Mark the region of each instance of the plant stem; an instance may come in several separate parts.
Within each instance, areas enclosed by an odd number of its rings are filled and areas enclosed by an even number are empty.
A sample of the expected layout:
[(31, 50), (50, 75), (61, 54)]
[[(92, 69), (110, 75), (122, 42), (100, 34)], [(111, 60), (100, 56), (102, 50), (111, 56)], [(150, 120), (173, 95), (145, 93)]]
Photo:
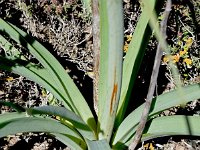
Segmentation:
[[(157, 83), (157, 79), (159, 71), (160, 64), (162, 55), (161, 44), (159, 43), (158, 45), (156, 54), (154, 64), (152, 73), (151, 78), (151, 79), (148, 92), (146, 101), (143, 112), (141, 118), (141, 119), (136, 132), (132, 143), (130, 144), (129, 149), (130, 150), (134, 150), (140, 141), (141, 137), (147, 121), (149, 113), (151, 106), (152, 101), (154, 92), (155, 91), (155, 87)], [(171, 0), (167, 0), (166, 7), (164, 13), (164, 17), (162, 21), (161, 22), (161, 32), (164, 38), (166, 38), (166, 34), (167, 22), (168, 18), (171, 8)]]

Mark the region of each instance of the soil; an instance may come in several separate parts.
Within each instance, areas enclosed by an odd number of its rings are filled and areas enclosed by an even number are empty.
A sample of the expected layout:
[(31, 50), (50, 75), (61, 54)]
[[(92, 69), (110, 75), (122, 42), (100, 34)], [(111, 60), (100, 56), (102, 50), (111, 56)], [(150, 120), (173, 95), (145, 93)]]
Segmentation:
[[(16, 25), (34, 37), (44, 45), (58, 59), (77, 85), (87, 100), (92, 101), (92, 78), (90, 75), (93, 69), (93, 57), (92, 34), (91, 18), (85, 13), (80, 0), (9, 0), (0, 0), (0, 17)], [(177, 55), (182, 47), (179, 45), (180, 41), (185, 44), (187, 39), (192, 38), (193, 40), (192, 44), (189, 48), (187, 58), (193, 61), (192, 65), (187, 65), (184, 61), (185, 58), (180, 58), (177, 62), (182, 79), (184, 84), (200, 83), (200, 64), (199, 60), (200, 54), (199, 50), (200, 46), (200, 34), (198, 30), (200, 26), (200, 2), (193, 0), (173, 0), (172, 10), (168, 21), (167, 36), (168, 42), (173, 49), (172, 54)], [(46, 105), (50, 104), (52, 99), (52, 95), (40, 86), (33, 82), (21, 76), (8, 72), (0, 71), (0, 99), (13, 102), (28, 107)], [(50, 136), (43, 133), (27, 133), (25, 134), (19, 134), (6, 137), (0, 139), (0, 149), (4, 150), (25, 149), (30, 150), (63, 149), (67, 150), (69, 148)], [(200, 137), (181, 137), (168, 137), (155, 139), (141, 144), (137, 149), (150, 149), (179, 150), (200, 149)], [(138, 93), (134, 93), (134, 97), (144, 102), (147, 92), (150, 79), (150, 74), (152, 69), (157, 43), (155, 39), (151, 38), (146, 52), (144, 58), (141, 69), (138, 74), (138, 78), (134, 88), (137, 88)], [(134, 31), (138, 19), (141, 12), (139, 1), (124, 0), (124, 11), (125, 27), (124, 31), (125, 35), (124, 39), (128, 44), (128, 38)], [(155, 95), (174, 89), (174, 83), (170, 73), (168, 64), (163, 60), (159, 73), (157, 89)], [(172, 108), (162, 113), (161, 115), (171, 115), (175, 114), (200, 115), (200, 100), (189, 103), (184, 109), (178, 107)], [(10, 112), (13, 111), (10, 107), (0, 106), (0, 113)], [(26, 54), (29, 60), (37, 63), (33, 56)], [(3, 55), (4, 51), (0, 48), (0, 54)], [(54, 100), (57, 105), (61, 105), (59, 102)], [(123, 54), (126, 55), (125, 49)]]

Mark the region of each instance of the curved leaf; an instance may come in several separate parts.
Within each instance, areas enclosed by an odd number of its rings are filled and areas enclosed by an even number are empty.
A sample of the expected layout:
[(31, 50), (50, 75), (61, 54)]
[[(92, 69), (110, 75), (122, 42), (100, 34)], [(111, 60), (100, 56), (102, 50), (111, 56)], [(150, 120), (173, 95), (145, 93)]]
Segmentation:
[[(142, 141), (158, 137), (168, 136), (177, 135), (187, 135), (196, 136), (200, 136), (200, 130), (199, 126), (200, 122), (200, 117), (198, 116), (188, 116), (180, 115), (176, 115), (174, 116), (169, 116), (159, 117), (154, 119), (147, 125), (148, 127), (142, 137)], [(177, 124), (178, 122), (178, 126)]]
[(23, 73), (24, 71), (16, 69), (16, 70), (14, 69), (12, 70), (12, 67), (14, 67), (18, 66), (24, 68), (22, 67), (29, 69), (29, 70), (33, 70), (33, 72), (37, 72), (41, 77), (42, 78), (48, 80), (48, 83), (52, 83), (50, 84), (56, 86), (56, 88), (59, 88), (59, 91), (63, 89), (58, 87), (56, 81), (51, 78), (47, 78), (45, 77), (51, 76), (47, 70), (48, 69), (42, 68), (40, 67), (42, 66), (36, 65), (28, 61), (27, 60), (10, 42), (1, 35), (0, 36), (0, 46), (4, 49), (5, 53), (5, 57), (0, 56), (0, 60), (1, 66), (0, 64), (1, 69), (2, 69), (15, 72), (15, 73), (19, 74), (23, 76), (29, 76), (26, 78), (28, 78), (39, 84), (41, 83), (38, 81), (40, 78), (36, 80), (34, 79), (36, 78), (30, 78), (32, 77), (31, 72), (27, 73), (28, 74)]
[(10, 113), (6, 113), (0, 114), (0, 122), (5, 122), (13, 119), (22, 118), (27, 116), (25, 112), (8, 112)]
[[(131, 141), (136, 130), (138, 124), (140, 120), (142, 112), (144, 108), (144, 104), (143, 104), (126, 117), (125, 119), (120, 125), (117, 131), (116, 132), (113, 142), (113, 146), (114, 145), (118, 143), (126, 143), (127, 141)], [(180, 99), (180, 97), (177, 97), (177, 95), (179, 91), (175, 90), (169, 92), (158, 96), (159, 97), (154, 98), (152, 103), (153, 103), (151, 110), (150, 109), (149, 119), (155, 115), (171, 107), (176, 106), (181, 104), (182, 102)], [(185, 104), (186, 103), (197, 99), (200, 98), (200, 86), (199, 84), (195, 84), (189, 86), (183, 87), (184, 95)]]
[[(96, 139), (95, 135), (85, 122), (78, 116), (76, 115), (72, 112), (64, 108), (51, 106), (43, 106), (45, 107), (33, 108), (28, 109), (26, 110), (32, 113), (32, 114), (41, 113), (51, 114), (60, 116), (66, 119), (70, 119), (74, 125), (79, 131), (81, 133), (87, 138), (91, 140), (92, 140)], [(17, 67), (12, 68), (13, 72), (17, 71), (18, 74), (24, 75), (24, 73), (28, 72), (29, 78), (31, 78), (32, 80), (40, 83), (40, 85), (43, 85), (59, 99), (60, 99), (64, 98), (62, 94), (58, 89), (54, 89), (56, 88), (48, 82), (44, 81), (50, 79), (48, 78), (44, 79), (44, 78), (48, 72), (45, 72), (45, 69), (39, 69), (39, 70), (33, 67), (30, 67), (26, 68), (22, 66), (17, 66)], [(0, 66), (1, 69), (5, 64), (4, 62), (4, 64)], [(33, 79), (35, 79), (36, 77), (36, 80)], [(42, 77), (43, 75), (43, 79)]]
[[(66, 136), (65, 140), (66, 140), (70, 147), (75, 145), (78, 147), (85, 147), (85, 143), (82, 139), (75, 131), (60, 123), (54, 120), (42, 118), (28, 117), (24, 117), (22, 118), (12, 119), (8, 120), (0, 121), (0, 137), (2, 137), (13, 134), (27, 132), (38, 132), (53, 133), (62, 134)], [(0, 120), (2, 120), (3, 117), (4, 119), (4, 114), (0, 116)]]
[(7, 71), (11, 71), (14, 73), (18, 74), (22, 76), (24, 76), (33, 81), (39, 84), (45, 88), (53, 94), (58, 100), (62, 101), (66, 101), (64, 104), (64, 106), (70, 109), (70, 104), (67, 103), (65, 95), (60, 88), (55, 86), (56, 84), (55, 80), (54, 80), (51, 78), (46, 78), (51, 75), (49, 73), (47, 70), (48, 69), (38, 67), (35, 65), (31, 63), (25, 66), (23, 66), (17, 63), (13, 60), (9, 60), (8, 58), (0, 57), (0, 69), (7, 70)]
[(115, 126), (118, 127), (121, 122), (122, 121), (130, 98), (130, 93), (131, 95), (133, 85), (137, 76), (138, 71), (144, 54), (150, 37), (152, 33), (150, 28), (148, 25), (150, 19), (149, 12), (149, 11), (152, 12), (153, 11), (155, 6), (156, 0), (151, 0), (150, 5), (151, 3), (150, 8), (148, 11), (144, 10), (142, 10), (142, 12), (138, 22), (137, 23), (133, 36), (133, 38), (130, 43), (124, 60), (123, 67), (123, 73), (122, 86), (119, 104), (116, 121)]
[(63, 134), (55, 133), (51, 133), (52, 137), (53, 136), (58, 140), (69, 147), (71, 148), (69, 149), (76, 150), (87, 150), (87, 146), (86, 143), (80, 142), (81, 143), (77, 143), (71, 142), (71, 139), (68, 139), (68, 136)]
[(46, 114), (53, 115), (61, 117), (61, 118), (66, 120), (73, 124), (74, 127), (80, 132), (83, 137), (91, 140), (95, 139), (95, 135), (85, 122), (78, 116), (72, 112), (66, 109), (66, 108), (55, 106), (42, 106), (40, 107), (28, 108), (27, 111), (29, 115), (42, 114)]
[(69, 76), (61, 65), (51, 53), (43, 46), (40, 43), (33, 39), (27, 34), (26, 33), (15, 26), (11, 24), (7, 23), (0, 18), (0, 30), (5, 33), (9, 35), (13, 39), (29, 50), (31, 54), (33, 54), (42, 64), (47, 70), (50, 74), (50, 76), (46, 76), (46, 78), (53, 78), (57, 84), (57, 85), (64, 93), (66, 98), (64, 102), (70, 107), (72, 111), (81, 116), (85, 122), (89, 124), (90, 127), (94, 130), (95, 130), (96, 126), (93, 115), (91, 111), (84, 98), (76, 86), (73, 81)]
[(16, 111), (20, 113), (25, 111), (25, 109), (19, 105), (11, 102), (2, 101), (1, 99), (0, 104), (11, 107), (12, 108)]

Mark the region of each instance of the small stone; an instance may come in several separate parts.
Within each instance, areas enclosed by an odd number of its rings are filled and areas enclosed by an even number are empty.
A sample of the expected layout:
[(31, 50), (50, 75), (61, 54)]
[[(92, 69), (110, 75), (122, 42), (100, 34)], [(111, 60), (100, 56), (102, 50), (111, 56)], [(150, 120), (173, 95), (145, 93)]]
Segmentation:
[(4, 92), (0, 90), (0, 96), (4, 94)]

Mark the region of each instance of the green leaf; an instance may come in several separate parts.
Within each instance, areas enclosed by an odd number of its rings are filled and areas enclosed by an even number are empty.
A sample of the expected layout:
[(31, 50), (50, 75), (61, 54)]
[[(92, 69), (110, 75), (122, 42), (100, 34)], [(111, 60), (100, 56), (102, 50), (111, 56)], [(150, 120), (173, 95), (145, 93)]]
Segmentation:
[(147, 128), (142, 137), (142, 141), (158, 137), (164, 136), (183, 135), (200, 136), (200, 127), (199, 129), (200, 117), (198, 116), (188, 116), (180, 115), (177, 115), (173, 116), (165, 116), (156, 118), (151, 121), (147, 126)]
[(149, 11), (152, 12), (153, 11), (155, 6), (156, 0), (151, 0), (149, 8), (151, 8), (147, 11), (142, 9), (142, 13), (137, 24), (134, 32), (133, 37), (129, 45), (128, 50), (125, 57), (123, 65), (123, 73), (122, 86), (119, 104), (118, 109), (117, 116), (115, 124), (116, 128), (120, 124), (124, 117), (125, 112), (129, 101), (132, 90), (133, 85), (136, 79), (138, 71), (139, 70), (142, 59), (151, 35), (151, 31), (149, 26), (148, 25), (150, 19), (149, 12)]
[(24, 112), (25, 110), (25, 109), (17, 104), (10, 102), (2, 101), (1, 99), (0, 104), (3, 105), (8, 106), (12, 108), (16, 111), (20, 113), (20, 112)]
[[(50, 86), (54, 85), (54, 86), (58, 84), (51, 78), (45, 78), (49, 76), (51, 76), (50, 75), (45, 68), (41, 68), (41, 66), (28, 62), (26, 58), (7, 40), (2, 36), (0, 34), (0, 46), (4, 49), (6, 57), (0, 57), (0, 64), (1, 62), (0, 68), (4, 70), (11, 71), (20, 75), (25, 76), (30, 79), (39, 84), (41, 83), (40, 79), (44, 80), (42, 79), (49, 80), (46, 82), (52, 85)], [(30, 71), (22, 71), (23, 69), (28, 69)], [(64, 102), (66, 100), (64, 99), (59, 99)], [(48, 89), (50, 88), (47, 86), (43, 86)], [(62, 91), (62, 87), (58, 90), (61, 91)], [(63, 93), (61, 92), (62, 96), (65, 97)], [(57, 89), (58, 89), (57, 85), (56, 88)], [(32, 77), (35, 76), (36, 74), (36, 77)], [(19, 67), (19, 68), (17, 67), (18, 65)], [(20, 68), (24, 68), (22, 69)], [(33, 76), (32, 74), (33, 72)], [(27, 72), (29, 73), (26, 73)]]
[(117, 108), (120, 94), (122, 73), (122, 64), (123, 42), (123, 8), (121, 0), (99, 0), (100, 16), (100, 35), (101, 39), (100, 50), (100, 76), (99, 83), (98, 106), (99, 138), (102, 139), (107, 139), (109, 142), (112, 132)]
[(88, 150), (111, 150), (111, 149), (108, 142), (106, 141), (108, 140), (103, 139), (105, 140), (92, 141), (88, 140), (86, 141), (88, 146)]
[(2, 121), (2, 118), (4, 118), (4, 114), (0, 115), (0, 137), (2, 137), (13, 134), (27, 132), (38, 132), (53, 133), (62, 134), (66, 136), (65, 140), (67, 141), (69, 146), (74, 146), (72, 145), (81, 146), (85, 146), (84, 142), (80, 136), (73, 130), (62, 124), (54, 120), (50, 119), (30, 117), (28, 117), (6, 120)]
[(72, 112), (66, 109), (66, 108), (55, 106), (43, 106), (39, 107), (29, 108), (28, 107), (27, 112), (29, 115), (42, 114), (46, 114), (53, 115), (61, 117), (60, 120), (64, 119), (65, 120), (70, 121), (68, 122), (72, 123), (75, 128), (76, 129), (80, 132), (83, 137), (91, 140), (95, 139), (95, 135), (85, 122), (78, 116)]
[[(155, 36), (157, 39), (163, 51), (168, 55), (170, 55), (170, 47), (167, 42), (165, 38), (166, 35), (162, 35), (166, 33), (164, 33), (160, 32), (160, 28), (157, 22), (158, 22), (157, 16), (155, 12), (156, 11), (150, 12), (149, 9), (149, 1), (147, 0), (143, 0), (144, 5), (145, 5), (144, 9), (149, 12), (150, 20), (150, 25), (153, 30), (154, 30)], [(170, 60), (169, 63), (169, 67), (171, 71), (176, 88), (179, 92), (177, 96), (181, 97), (182, 102), (181, 105), (183, 106), (187, 105), (184, 102), (184, 93), (182, 87), (183, 85), (180, 76), (177, 64), (176, 63), (172, 63), (173, 60)], [(172, 9), (170, 8), (169, 8), (167, 9)]]
[[(115, 134), (114, 140), (113, 141), (113, 145), (115, 145), (118, 143), (126, 143), (126, 145), (128, 145), (132, 139), (135, 132), (137, 128), (137, 126), (140, 120), (142, 112), (144, 108), (144, 104), (143, 104), (132, 112), (132, 113), (128, 115), (120, 125)], [(179, 92), (180, 91), (174, 90), (167, 93), (162, 94), (157, 97), (154, 98), (152, 104), (153, 104), (150, 111), (149, 118), (150, 119), (155, 115), (171, 107), (180, 105), (181, 103), (182, 102), (180, 97), (176, 97)], [(196, 84), (192, 85), (183, 87), (184, 97), (185, 103), (195, 100), (199, 98), (200, 98), (200, 86), (199, 84)]]
[[(75, 125), (80, 127), (77, 128), (80, 130), (84, 130), (81, 133), (87, 138), (93, 140), (91, 139), (95, 139), (95, 137), (91, 130), (83, 121), (83, 120), (76, 115), (72, 115), (73, 113), (67, 110), (67, 113), (65, 107), (58, 110), (56, 109), (55, 111), (54, 109), (50, 110), (46, 109), (45, 108), (49, 108), (50, 109), (54, 106), (45, 106), (43, 112), (39, 107), (38, 111), (37, 111), (37, 108), (33, 108), (32, 114), (33, 112), (34, 114), (39, 113), (51, 113), (49, 112), (53, 111), (57, 112), (57, 115), (60, 115), (66, 113), (67, 116), (62, 116), (62, 117), (67, 119), (66, 117), (69, 116), (69, 118), (72, 117), (72, 121), (74, 118)], [(34, 81), (38, 82), (42, 85), (43, 85), (42, 83), (44, 82), (44, 87), (48, 87), (46, 88), (51, 90), (52, 92), (51, 88), (54, 90), (52, 91), (57, 90), (58, 89), (53, 89), (55, 88), (51, 85), (50, 84), (50, 89), (46, 84), (50, 82), (45, 82), (42, 80), (47, 76), (48, 72), (45, 72), (45, 69), (39, 69), (32, 67), (28, 67), (26, 68), (22, 66), (18, 66), (14, 68), (13, 69), (14, 73), (15, 71), (19, 74), (24, 75), (23, 73), (27, 72), (28, 71), (29, 78), (30, 78)], [(55, 93), (55, 95), (59, 93), (59, 91), (56, 91), (51, 93)], [(6, 64), (4, 62), (3, 65), (0, 65), (0, 68), (4, 65)], [(43, 78), (39, 78), (42, 76), (43, 76)], [(31, 112), (31, 108), (27, 110), (30, 110)], [(62, 112), (61, 109), (64, 109)], [(76, 123), (76, 119), (78, 120)], [(10, 63), (11, 64), (12, 60)], [(43, 73), (44, 70), (44, 75)], [(36, 76), (36, 79), (33, 78), (35, 78)], [(38, 76), (37, 74), (38, 72)], [(54, 115), (56, 115), (55, 113)], [(32, 76), (33, 74), (33, 77)], [(18, 117), (18, 114), (17, 115)], [(80, 128), (81, 127), (83, 128)]]
[(68, 140), (68, 135), (61, 134), (57, 133), (52, 133), (50, 134), (56, 138), (56, 139), (60, 141), (67, 146), (71, 148), (69, 149), (76, 150), (87, 150), (87, 146), (85, 142), (75, 143), (76, 142), (71, 142), (69, 138)]
[[(33, 110), (32, 114), (33, 113), (52, 113), (56, 113), (52, 115), (59, 115), (57, 116), (63, 115), (67, 115), (65, 116), (60, 116), (66, 119), (70, 119), (71, 118), (72, 123), (74, 120), (74, 124), (78, 129), (80, 133), (81, 133), (87, 138), (91, 140), (97, 139), (96, 138), (95, 133), (92, 132), (95, 132), (91, 130), (84, 122), (80, 117), (76, 115), (72, 112), (64, 108), (55, 107), (51, 106), (44, 106), (46, 107), (36, 108), (31, 108), (27, 110), (29, 111)], [(12, 67), (12, 71), (24, 76), (29, 76), (30, 79), (41, 85), (47, 89), (57, 97), (55, 98), (62, 99), (60, 100), (64, 99), (64, 97), (60, 91), (53, 86), (54, 81), (46, 81), (51, 78), (45, 78), (48, 74), (45, 69), (38, 69), (34, 67), (28, 67), (26, 68), (22, 66), (15, 66), (17, 67)], [(6, 64), (3, 60), (7, 59), (5, 58), (0, 59), (0, 68), (4, 67), (3, 69), (5, 70), (5, 64)], [(13, 62), (9, 60), (6, 61), (9, 61), (11, 65)], [(2, 61), (4, 63), (1, 65)], [(65, 118), (68, 116), (69, 118)], [(8, 68), (11, 66), (7, 67)], [(10, 70), (9, 68), (8, 70)], [(83, 128), (80, 128), (81, 127)]]
[[(22, 76), (24, 76), (33, 81), (39, 84), (45, 88), (53, 94), (57, 99), (61, 101), (65, 101), (66, 103), (63, 104), (65, 104), (67, 103), (66, 98), (65, 94), (62, 91), (62, 90), (55, 86), (56, 84), (55, 80), (54, 80), (51, 78), (46, 78), (51, 75), (49, 73), (46, 68), (40, 68), (40, 67), (35, 65), (31, 63), (25, 66), (22, 66), (22, 65), (15, 62), (15, 60), (9, 60), (8, 58), (0, 57), (0, 69), (7, 70), (7, 71), (11, 71), (14, 73), (18, 74)], [(70, 104), (66, 105), (65, 106), (70, 109)]]
[(76, 86), (73, 81), (69, 76), (61, 65), (51, 53), (43, 46), (40, 43), (33, 39), (27, 34), (15, 26), (7, 23), (1, 19), (0, 20), (0, 30), (8, 35), (17, 42), (29, 50), (29, 52), (35, 56), (47, 70), (49, 72), (50, 76), (46, 76), (46, 78), (53, 78), (56, 83), (55, 87), (56, 85), (59, 89), (63, 89), (60, 91), (65, 93), (65, 105), (69, 105), (69, 106), (74, 112), (82, 117), (85, 122), (89, 124), (90, 127), (94, 130), (95, 130), (96, 126), (93, 115), (91, 111), (84, 98)]
[(13, 119), (22, 118), (27, 116), (25, 112), (8, 112), (10, 113), (6, 113), (0, 114), (0, 122), (5, 122)]

